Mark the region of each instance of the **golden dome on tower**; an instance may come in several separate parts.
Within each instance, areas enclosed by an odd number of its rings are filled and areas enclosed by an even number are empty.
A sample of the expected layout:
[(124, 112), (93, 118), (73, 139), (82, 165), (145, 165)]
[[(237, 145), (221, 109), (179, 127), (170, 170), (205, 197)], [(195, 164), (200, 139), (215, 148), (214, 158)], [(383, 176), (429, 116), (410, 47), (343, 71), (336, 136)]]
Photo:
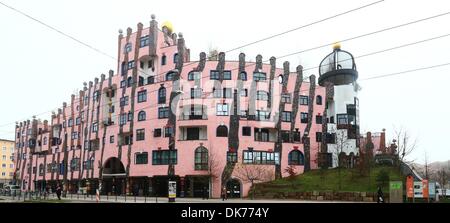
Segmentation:
[(167, 21), (165, 21), (164, 23), (163, 21), (162, 28), (163, 30), (165, 26), (166, 29), (167, 27), (168, 32), (171, 33), (173, 32), (173, 26), (171, 22)]
[(334, 43), (333, 48), (335, 50), (340, 50), (341, 48), (341, 44), (339, 42), (335, 42), (337, 43)]

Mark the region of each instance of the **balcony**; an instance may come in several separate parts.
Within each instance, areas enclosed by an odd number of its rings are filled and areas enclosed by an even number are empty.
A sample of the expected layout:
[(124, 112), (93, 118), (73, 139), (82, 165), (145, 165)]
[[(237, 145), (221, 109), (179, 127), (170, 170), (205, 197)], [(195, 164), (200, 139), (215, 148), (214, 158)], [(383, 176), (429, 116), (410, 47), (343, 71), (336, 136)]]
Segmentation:
[(194, 127), (180, 127), (180, 134), (179, 132), (180, 137), (179, 140), (182, 141), (204, 140), (207, 140), (207, 127), (205, 126), (196, 126)]
[(181, 112), (182, 112), (179, 117), (179, 120), (206, 120), (208, 119), (207, 114), (207, 106), (201, 105), (192, 104), (190, 105), (185, 105), (182, 107), (181, 108)]
[(206, 120), (208, 119), (207, 114), (183, 114), (179, 116), (179, 120)]

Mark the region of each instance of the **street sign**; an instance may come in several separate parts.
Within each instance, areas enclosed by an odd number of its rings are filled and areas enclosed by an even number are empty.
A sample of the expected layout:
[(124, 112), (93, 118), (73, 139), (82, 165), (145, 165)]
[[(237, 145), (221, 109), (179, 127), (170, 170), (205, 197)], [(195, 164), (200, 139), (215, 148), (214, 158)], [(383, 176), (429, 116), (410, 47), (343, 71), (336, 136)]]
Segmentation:
[(390, 203), (403, 203), (403, 186), (401, 181), (391, 181), (390, 184), (390, 198), (389, 196)]

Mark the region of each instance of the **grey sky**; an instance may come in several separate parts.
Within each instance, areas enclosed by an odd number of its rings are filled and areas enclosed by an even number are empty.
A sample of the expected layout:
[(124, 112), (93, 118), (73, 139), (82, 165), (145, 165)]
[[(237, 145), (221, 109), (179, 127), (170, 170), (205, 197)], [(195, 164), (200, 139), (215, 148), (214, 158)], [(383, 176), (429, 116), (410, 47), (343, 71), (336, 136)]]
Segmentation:
[[(201, 51), (207, 51), (210, 46), (226, 51), (240, 45), (278, 33), (375, 1), (369, 0), (328, 1), (324, 0), (308, 1), (244, 1), (240, 0), (222, 1), (131, 1), (82, 0), (71, 1), (43, 0), (39, 1), (25, 0), (0, 0), (27, 13), (111, 55), (117, 55), (117, 40), (118, 30), (130, 27), (135, 31), (138, 21), (148, 27), (151, 14), (155, 14), (160, 25), (167, 20), (173, 23), (175, 32), (182, 32), (191, 51), (191, 58), (196, 61)], [(0, 93), (3, 104), (0, 114), (0, 125), (24, 120), (32, 116), (61, 106), (63, 101), (69, 101), (71, 94), (81, 89), (83, 81), (90, 81), (111, 69), (117, 70), (117, 62), (83, 46), (15, 12), (0, 5), (0, 25), (1, 29), (0, 46), (1, 84)], [(450, 94), (448, 89), (450, 66), (361, 82), (360, 103), (361, 131), (379, 131), (386, 127), (389, 139), (394, 125), (402, 126), (419, 138), (419, 148), (409, 158), (422, 163), (425, 149), (431, 161), (442, 161), (450, 159), (450, 149), (446, 140), (449, 123), (450, 106), (447, 98)], [(226, 59), (237, 60), (239, 52), (246, 52), (247, 58), (254, 61), (257, 54), (261, 54), (266, 59), (283, 55), (415, 20), (450, 11), (450, 2), (446, 0), (419, 0), (413, 1), (387, 0), (376, 5), (227, 54)], [(372, 56), (355, 59), (361, 80), (368, 77), (450, 62), (450, 36), (440, 39)], [(450, 15), (375, 35), (342, 43), (342, 48), (356, 56), (449, 33)], [(278, 60), (280, 66), (284, 60), (290, 61), (293, 70), (299, 63), (305, 68), (316, 67), (325, 56), (332, 51), (331, 46)], [(14, 139), (14, 124), (0, 127), (0, 138)], [(317, 69), (306, 71), (306, 75), (318, 73)], [(38, 118), (49, 118), (50, 112)]]

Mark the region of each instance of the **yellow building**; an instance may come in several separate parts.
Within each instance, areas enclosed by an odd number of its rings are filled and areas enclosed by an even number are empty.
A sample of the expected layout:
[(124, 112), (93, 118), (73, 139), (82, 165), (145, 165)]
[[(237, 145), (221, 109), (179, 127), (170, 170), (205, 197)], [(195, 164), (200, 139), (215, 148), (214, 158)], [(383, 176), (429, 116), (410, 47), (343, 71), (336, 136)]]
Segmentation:
[(12, 180), (15, 169), (14, 162), (15, 156), (14, 158), (15, 150), (15, 142), (13, 141), (0, 139), (0, 184), (7, 183), (8, 183)]

